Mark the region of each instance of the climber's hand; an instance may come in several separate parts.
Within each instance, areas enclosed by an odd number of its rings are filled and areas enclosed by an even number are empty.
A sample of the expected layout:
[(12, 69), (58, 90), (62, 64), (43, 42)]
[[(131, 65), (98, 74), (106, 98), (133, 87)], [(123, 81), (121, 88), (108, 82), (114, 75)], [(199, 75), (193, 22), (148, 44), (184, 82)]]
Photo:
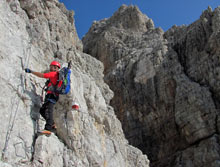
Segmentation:
[(29, 68), (25, 68), (25, 72), (27, 73), (31, 73), (32, 72)]

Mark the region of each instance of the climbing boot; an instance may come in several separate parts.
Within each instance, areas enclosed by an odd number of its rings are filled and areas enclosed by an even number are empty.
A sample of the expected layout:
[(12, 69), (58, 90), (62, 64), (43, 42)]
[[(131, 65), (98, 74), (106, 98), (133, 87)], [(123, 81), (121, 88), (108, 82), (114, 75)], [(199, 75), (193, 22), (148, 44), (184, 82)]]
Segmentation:
[(51, 135), (51, 131), (47, 130), (39, 130), (38, 133), (39, 135), (43, 135), (50, 136)]

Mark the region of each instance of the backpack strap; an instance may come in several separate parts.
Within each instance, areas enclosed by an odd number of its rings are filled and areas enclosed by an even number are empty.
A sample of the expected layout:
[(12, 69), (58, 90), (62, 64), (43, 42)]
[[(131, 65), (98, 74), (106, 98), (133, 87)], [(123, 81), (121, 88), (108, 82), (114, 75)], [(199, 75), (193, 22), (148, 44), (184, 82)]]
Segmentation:
[(50, 80), (49, 78), (45, 83), (44, 87), (42, 88), (45, 92), (46, 91), (48, 90), (48, 86), (51, 81)]
[[(57, 83), (58, 85), (58, 79), (56, 85), (53, 84), (49, 78), (45, 83), (45, 86), (43, 87), (47, 87), (43, 89), (47, 92), (48, 91), (54, 92), (52, 93), (57, 96), (56, 89)], [(49, 83), (51, 83), (51, 84), (48, 88)]]
[(72, 65), (72, 61), (70, 60), (68, 63), (68, 69), (70, 69)]

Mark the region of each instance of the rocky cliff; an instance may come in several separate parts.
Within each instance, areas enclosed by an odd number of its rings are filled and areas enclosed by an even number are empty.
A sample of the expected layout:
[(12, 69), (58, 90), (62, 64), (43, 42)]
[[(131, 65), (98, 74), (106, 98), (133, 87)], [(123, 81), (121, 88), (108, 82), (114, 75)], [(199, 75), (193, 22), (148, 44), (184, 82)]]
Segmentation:
[[(110, 105), (110, 101), (113, 97), (113, 93), (103, 79), (103, 73), (104, 67), (102, 63), (88, 54), (82, 52), (83, 47), (81, 42), (78, 38), (74, 22), (74, 12), (66, 10), (65, 6), (56, 0), (1, 0), (0, 7), (0, 87), (0, 110), (1, 114), (0, 121), (0, 148), (1, 152), (0, 157), (0, 166), (5, 167), (31, 167), (102, 167), (145, 167), (149, 166), (149, 161), (146, 156), (138, 149), (128, 144), (121, 127), (121, 123), (116, 117), (114, 110)], [(55, 106), (54, 117), (57, 128), (57, 133), (53, 134), (49, 137), (36, 135), (36, 130), (44, 127), (44, 121), (39, 114), (39, 109), (41, 105), (41, 93), (45, 80), (24, 72), (24, 68), (28, 67), (34, 71), (45, 72), (48, 68), (49, 63), (55, 59), (65, 66), (68, 61), (72, 60), (71, 93), (65, 96), (61, 96), (59, 101)], [(70, 109), (73, 101), (80, 103), (80, 111)]]
[(149, 157), (152, 167), (203, 167), (207, 166), (216, 167), (220, 167), (220, 137), (219, 133), (220, 123), (219, 119), (220, 99), (220, 13), (220, 7), (213, 10), (209, 8), (201, 14), (200, 19), (187, 26), (174, 26), (166, 32), (159, 28), (155, 28), (152, 20), (140, 12), (138, 8), (134, 6), (127, 6), (123, 5), (111, 18), (102, 20), (94, 23), (83, 39), (84, 52), (90, 54), (103, 62), (104, 68), (105, 80), (113, 91), (114, 96), (110, 103), (114, 108), (117, 116), (121, 122), (126, 137), (130, 144), (139, 148)]

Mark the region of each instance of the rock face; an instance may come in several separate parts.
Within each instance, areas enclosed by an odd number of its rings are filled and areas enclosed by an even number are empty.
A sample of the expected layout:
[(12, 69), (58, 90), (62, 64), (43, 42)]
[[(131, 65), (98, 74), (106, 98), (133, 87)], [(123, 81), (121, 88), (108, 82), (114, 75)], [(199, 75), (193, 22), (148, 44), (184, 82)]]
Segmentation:
[[(82, 52), (82, 44), (77, 35), (74, 23), (73, 12), (67, 11), (64, 5), (55, 0), (1, 0), (0, 7), (0, 78), (0, 83), (1, 87), (0, 92), (0, 108), (1, 113), (0, 122), (0, 148), (1, 152), (0, 159), (0, 166), (10, 167), (14, 166), (18, 167), (22, 166), (43, 167), (101, 167), (149, 167), (149, 161), (146, 156), (140, 150), (128, 144), (121, 127), (121, 124), (116, 117), (113, 109), (109, 104), (113, 96), (113, 93), (103, 79), (103, 72), (104, 68), (102, 63), (89, 55)], [(61, 96), (59, 101), (55, 106), (54, 117), (57, 128), (57, 133), (50, 136), (37, 136), (36, 132), (38, 128), (43, 128), (45, 123), (39, 114), (41, 91), (44, 84), (45, 80), (32, 75), (24, 73), (24, 68), (28, 67), (35, 71), (43, 72), (48, 69), (48, 64), (54, 59), (58, 60), (62, 65), (66, 65), (65, 62), (72, 60), (71, 93), (65, 96)], [(71, 105), (73, 101), (80, 103), (80, 111), (71, 110)]]
[(219, 69), (220, 61), (220, 8), (217, 8), (213, 11), (209, 8), (201, 14), (201, 18), (188, 26), (174, 26), (166, 32), (159, 28), (155, 28), (151, 19), (141, 13), (137, 7), (133, 6), (122, 6), (111, 18), (95, 22), (83, 39), (84, 51), (102, 61), (105, 67), (105, 80), (113, 91), (114, 96), (110, 103), (114, 108), (118, 118), (122, 122), (122, 126), (129, 143), (141, 149), (144, 153), (148, 155), (151, 162), (151, 167), (194, 167), (209, 166), (216, 167), (220, 166), (219, 124), (220, 92), (220, 73)]

